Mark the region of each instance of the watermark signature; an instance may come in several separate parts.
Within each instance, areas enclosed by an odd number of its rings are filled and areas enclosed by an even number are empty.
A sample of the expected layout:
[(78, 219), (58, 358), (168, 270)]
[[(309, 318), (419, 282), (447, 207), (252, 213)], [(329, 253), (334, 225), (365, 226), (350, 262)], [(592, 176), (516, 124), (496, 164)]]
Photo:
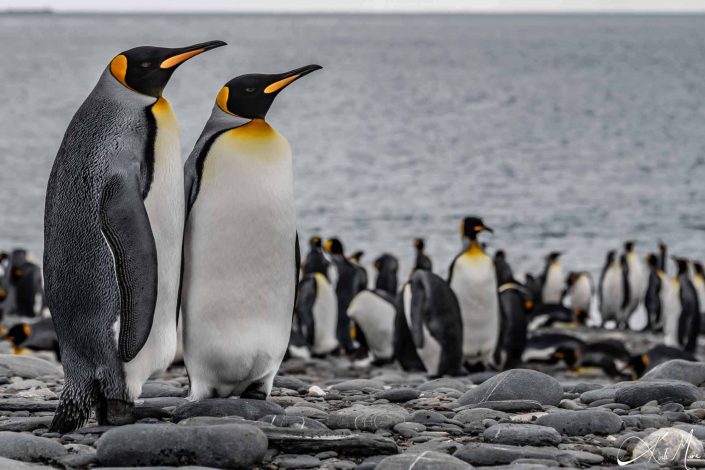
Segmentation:
[[(689, 434), (684, 431), (668, 430), (662, 433), (651, 445), (644, 440), (637, 436), (633, 436), (626, 439), (621, 446), (623, 446), (633, 439), (639, 441), (641, 447), (638, 443), (632, 452), (632, 458), (629, 460), (623, 460), (618, 457), (617, 462), (619, 466), (625, 466), (637, 461), (644, 462), (652, 462), (662, 466), (667, 466), (677, 464), (676, 460), (680, 459), (682, 455), (684, 469), (688, 470), (687, 461), (690, 452), (691, 444), (698, 441), (693, 436), (692, 428)], [(665, 438), (670, 438), (668, 442), (661, 443)], [(685, 449), (684, 453), (680, 452)]]

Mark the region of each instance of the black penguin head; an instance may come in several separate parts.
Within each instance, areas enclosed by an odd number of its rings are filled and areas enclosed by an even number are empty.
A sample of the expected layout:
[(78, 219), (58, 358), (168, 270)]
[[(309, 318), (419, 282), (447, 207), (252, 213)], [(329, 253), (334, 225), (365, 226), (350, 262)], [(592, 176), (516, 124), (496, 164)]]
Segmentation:
[(9, 259), (9, 254), (6, 252), (0, 252), (0, 263), (1, 263)]
[(696, 261), (693, 263), (694, 267), (695, 273), (701, 275), (701, 276), (705, 275), (703, 264), (700, 262)]
[(324, 250), (328, 253), (334, 255), (344, 255), (344, 250), (342, 242), (336, 238), (332, 238), (325, 241)]
[(169, 48), (149, 46), (141, 46), (123, 52), (115, 57), (111, 62), (109, 68), (114, 78), (127, 88), (148, 96), (160, 97), (172, 74), (177, 67), (187, 60), (208, 50), (227, 45), (222, 41), (212, 41), (179, 48)]
[(419, 251), (423, 251), (425, 246), (425, 243), (423, 238), (416, 238), (414, 241), (414, 245), (417, 250)]
[(29, 324), (25, 323), (21, 323), (15, 325), (9, 329), (5, 337), (8, 340), (12, 342), (15, 346), (19, 346), (28, 338), (31, 333), (31, 328)]
[(606, 257), (606, 262), (608, 265), (614, 262), (616, 255), (616, 251), (614, 250), (609, 250)]
[(580, 273), (572, 271), (567, 275), (566, 280), (566, 287), (570, 287), (576, 282), (580, 275)]
[(633, 251), (634, 249), (635, 242), (630, 240), (631, 241), (626, 241), (624, 244), (624, 250), (628, 253)]
[(647, 370), (649, 366), (650, 362), (649, 356), (646, 354), (642, 354), (640, 355), (636, 355), (630, 358), (626, 365), (624, 369), (626, 370), (631, 369), (632, 371), (632, 378), (635, 380), (639, 379)]
[(654, 269), (658, 268), (659, 262), (659, 258), (656, 254), (652, 253), (651, 253), (647, 255), (646, 260), (649, 267)]
[(320, 249), (322, 245), (322, 242), (320, 237), (316, 235), (315, 235), (310, 238), (309, 242), (311, 249)]
[(397, 258), (390, 254), (386, 253), (378, 257), (374, 262), (374, 266), (377, 271), (387, 270), (395, 272), (398, 268), (398, 262)]
[(557, 252), (552, 252), (547, 255), (546, 257), (546, 261), (549, 265), (557, 261), (560, 257), (562, 253), (555, 251)]
[(270, 107), (278, 93), (290, 84), (302, 77), (323, 67), (313, 64), (279, 74), (251, 74), (238, 76), (226, 83), (217, 95), (216, 102), (220, 109), (227, 113), (249, 119), (264, 119)]
[(506, 252), (503, 250), (497, 250), (495, 253), (495, 261), (500, 260), (505, 260), (506, 258)]
[(685, 274), (689, 273), (688, 272), (688, 260), (684, 258), (682, 258), (675, 256), (671, 256), (674, 261), (677, 267), (678, 271), (678, 275)]
[(348, 258), (352, 261), (359, 264), (360, 260), (364, 254), (364, 251), (357, 251), (355, 252)]
[(559, 346), (553, 354), (554, 357), (558, 359), (563, 361), (569, 368), (573, 368), (577, 365), (579, 358), (580, 354), (578, 350), (574, 347), (570, 346)]
[(470, 216), (464, 218), (461, 224), (461, 235), (472, 240), (476, 239), (478, 234), (483, 231), (487, 231), (491, 233), (495, 233), (492, 229), (484, 224), (481, 218)]

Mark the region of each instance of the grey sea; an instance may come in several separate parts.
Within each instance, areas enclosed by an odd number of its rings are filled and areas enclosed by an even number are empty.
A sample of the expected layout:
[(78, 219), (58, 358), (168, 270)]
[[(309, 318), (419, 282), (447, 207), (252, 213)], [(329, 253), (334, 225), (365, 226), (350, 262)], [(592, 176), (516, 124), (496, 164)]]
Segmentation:
[(641, 251), (653, 250), (659, 239), (666, 241), (675, 255), (705, 258), (705, 16), (572, 16), (450, 15), (444, 16), (222, 15), (192, 16), (0, 15), (0, 202), (0, 248), (27, 247), (41, 258), (43, 210), (46, 180), (67, 124), (111, 58), (121, 51), (142, 44), (175, 46), (222, 38), (231, 45), (197, 58), (178, 70), (165, 93), (181, 122), (184, 159), (208, 117), (217, 90), (233, 76), (251, 72), (278, 72), (314, 62), (325, 68), (291, 87), (277, 99), (267, 119), (291, 141), (295, 163), (299, 231), (304, 240), (314, 233), (342, 238), (348, 250), (365, 250), (367, 264), (384, 251), (401, 257), (403, 276), (411, 266), (413, 237), (425, 237), (438, 272), (443, 273), (460, 247), (459, 222), (467, 214), (481, 215), (496, 234), (485, 238), (491, 250), (503, 247), (515, 269), (537, 271), (547, 250), (563, 250), (567, 268), (599, 272), (606, 251), (633, 237)]

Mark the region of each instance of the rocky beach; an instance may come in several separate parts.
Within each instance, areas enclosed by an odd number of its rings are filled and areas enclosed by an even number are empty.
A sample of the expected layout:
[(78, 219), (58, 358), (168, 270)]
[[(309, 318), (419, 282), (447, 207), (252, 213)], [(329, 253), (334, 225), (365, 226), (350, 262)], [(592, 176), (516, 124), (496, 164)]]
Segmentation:
[[(269, 400), (211, 399), (195, 402), (186, 401), (188, 381), (184, 367), (176, 366), (146, 384), (136, 410), (138, 423), (117, 427), (97, 426), (93, 420), (77, 431), (62, 435), (47, 432), (64, 381), (61, 365), (38, 354), (12, 355), (4, 342), (0, 363), (0, 469), (60, 468), (175, 467), (285, 469), (466, 469), (474, 467), (511, 468), (515, 469), (613, 467), (626, 463), (639, 467), (704, 467), (705, 409), (705, 363), (672, 360), (654, 368), (638, 381), (613, 382), (597, 369), (566, 370), (564, 366), (527, 364), (524, 369), (431, 379), (422, 374), (405, 373), (396, 364), (365, 369), (354, 368), (346, 357), (284, 361)], [(585, 339), (622, 339), (634, 352), (647, 349), (659, 339), (649, 334), (578, 328), (570, 332)]]

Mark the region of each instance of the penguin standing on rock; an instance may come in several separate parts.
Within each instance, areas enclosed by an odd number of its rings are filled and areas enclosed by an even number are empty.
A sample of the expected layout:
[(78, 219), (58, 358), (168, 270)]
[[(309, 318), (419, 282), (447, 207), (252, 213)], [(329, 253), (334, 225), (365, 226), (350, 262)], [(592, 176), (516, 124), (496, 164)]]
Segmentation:
[(541, 290), (541, 299), (543, 304), (560, 304), (564, 290), (564, 274), (559, 259), (562, 253), (558, 252), (552, 252), (546, 256), (546, 264), (543, 272), (541, 276), (542, 289)]
[(243, 398), (264, 399), (270, 394), (274, 378), (286, 352), (291, 330), (300, 261), (295, 212), (292, 154), (287, 140), (265, 121), (265, 117), (274, 100), (283, 89), (295, 81), (321, 68), (317, 65), (310, 65), (280, 74), (253, 74), (236, 77), (224, 85), (218, 93), (212, 114), (185, 165), (187, 210), (184, 244), (183, 310), (184, 320), (184, 361), (189, 372), (191, 400), (213, 397), (239, 396)]
[(133, 405), (147, 377), (171, 364), (176, 348), (176, 326), (183, 231), (183, 180), (178, 126), (174, 115), (162, 92), (175, 69), (185, 61), (208, 50), (224, 45), (223, 41), (213, 41), (182, 48), (138, 47), (117, 55), (106, 68), (92, 92), (76, 113), (67, 130), (53, 165), (47, 188), (44, 227), (44, 269), (47, 299), (60, 344), (65, 375), (64, 387), (50, 430), (61, 433), (78, 428), (88, 419), (92, 406), (97, 405), (97, 421), (102, 424), (123, 424), (134, 420)]
[(466, 247), (453, 261), (450, 267), (448, 283), (457, 297), (463, 322), (463, 353), (466, 364), (480, 368), (487, 363), (495, 349), (499, 336), (499, 310), (496, 273), (493, 260), (483, 251), (478, 240), (478, 235), (485, 231), (492, 233), (492, 229), (486, 226), (479, 217), (466, 217), (461, 224), (461, 232), (463, 239), (467, 242)]
[(608, 252), (605, 264), (601, 273), (598, 292), (603, 328), (607, 321), (615, 321), (619, 327), (623, 325), (623, 317), (622, 313), (628, 302), (629, 296), (629, 286), (624, 260), (616, 257), (616, 251), (612, 250)]
[(425, 270), (432, 271), (432, 261), (424, 251), (425, 246), (425, 242), (423, 238), (418, 238), (414, 240), (414, 246), (416, 250), (416, 257), (415, 261), (414, 270), (421, 269)]

